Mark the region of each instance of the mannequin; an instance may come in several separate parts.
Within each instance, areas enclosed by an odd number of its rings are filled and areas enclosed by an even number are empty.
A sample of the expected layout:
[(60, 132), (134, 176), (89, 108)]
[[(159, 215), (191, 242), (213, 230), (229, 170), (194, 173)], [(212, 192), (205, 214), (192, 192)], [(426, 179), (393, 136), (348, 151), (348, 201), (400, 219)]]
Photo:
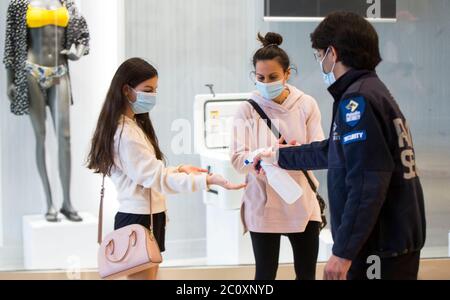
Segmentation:
[(46, 106), (50, 108), (54, 128), (57, 135), (58, 145), (59, 170), (63, 193), (63, 204), (60, 211), (68, 220), (79, 223), (82, 219), (72, 205), (70, 195), (71, 166), (70, 131), (70, 105), (73, 104), (68, 64), (68, 60), (76, 61), (89, 52), (89, 34), (85, 20), (78, 12), (72, 0), (11, 0), (8, 10), (5, 56), (4, 62), (7, 70), (7, 94), (11, 104), (11, 112), (16, 115), (29, 115), (32, 123), (36, 139), (36, 160), (39, 173), (44, 189), (47, 205), (46, 220), (50, 222), (58, 222), (58, 212), (53, 202), (45, 161), (46, 113)]

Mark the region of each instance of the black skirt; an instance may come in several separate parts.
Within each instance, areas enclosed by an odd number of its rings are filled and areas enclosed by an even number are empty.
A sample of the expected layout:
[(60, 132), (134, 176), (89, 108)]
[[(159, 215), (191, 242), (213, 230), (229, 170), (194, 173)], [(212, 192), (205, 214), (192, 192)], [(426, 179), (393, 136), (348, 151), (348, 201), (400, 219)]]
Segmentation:
[[(115, 222), (114, 226), (115, 230), (125, 227), (129, 225), (138, 224), (143, 226), (149, 229), (150, 227), (150, 215), (140, 215), (134, 214), (124, 213), (118, 212), (115, 217)], [(166, 220), (166, 216), (165, 211), (161, 213), (155, 214), (153, 216), (153, 232), (161, 252), (165, 252), (165, 240)]]

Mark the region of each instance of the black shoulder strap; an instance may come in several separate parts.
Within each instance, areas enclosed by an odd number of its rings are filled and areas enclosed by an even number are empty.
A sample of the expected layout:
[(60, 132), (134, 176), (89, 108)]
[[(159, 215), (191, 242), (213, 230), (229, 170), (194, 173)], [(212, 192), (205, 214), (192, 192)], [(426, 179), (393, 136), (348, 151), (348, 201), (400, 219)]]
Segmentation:
[[(265, 122), (270, 129), (276, 138), (281, 139), (282, 135), (277, 128), (273, 125), (271, 120), (259, 105), (253, 100), (250, 99), (246, 101), (252, 105), (252, 106), (255, 110)], [(313, 192), (317, 194), (317, 188), (312, 180), (309, 175), (307, 171), (303, 170), (302, 171), (303, 173), (307, 179), (310, 186), (313, 191)], [(285, 141), (284, 139), (283, 144), (287, 144), (286, 139)]]
[[(277, 137), (279, 140), (282, 136), (281, 134), (275, 126), (274, 127), (271, 120), (263, 110), (255, 101), (250, 99), (248, 101), (252, 106), (255, 110), (266, 123), (267, 125), (271, 130), (275, 137)], [(284, 143), (286, 144), (286, 140)]]

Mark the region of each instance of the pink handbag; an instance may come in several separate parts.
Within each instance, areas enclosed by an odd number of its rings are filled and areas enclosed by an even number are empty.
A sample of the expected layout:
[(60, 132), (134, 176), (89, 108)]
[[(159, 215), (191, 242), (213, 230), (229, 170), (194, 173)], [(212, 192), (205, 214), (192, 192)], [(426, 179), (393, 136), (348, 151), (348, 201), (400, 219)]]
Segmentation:
[(133, 274), (156, 266), (162, 262), (162, 258), (160, 250), (156, 240), (153, 234), (153, 219), (150, 200), (150, 211), (151, 217), (150, 230), (138, 224), (130, 225), (114, 231), (107, 235), (102, 242), (103, 208), (105, 176), (103, 178), (100, 201), (98, 232), (98, 242), (100, 246), (98, 253), (98, 271), (102, 279), (115, 279)]

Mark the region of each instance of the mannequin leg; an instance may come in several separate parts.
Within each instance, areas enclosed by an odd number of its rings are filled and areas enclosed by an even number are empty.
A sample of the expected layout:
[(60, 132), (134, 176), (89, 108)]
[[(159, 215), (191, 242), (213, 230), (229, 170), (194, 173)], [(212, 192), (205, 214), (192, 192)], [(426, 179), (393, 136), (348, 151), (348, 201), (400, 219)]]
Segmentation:
[(68, 75), (66, 75), (59, 79), (59, 83), (55, 85), (48, 90), (49, 104), (52, 114), (53, 123), (57, 137), (58, 143), (58, 149), (59, 171), (63, 192), (63, 205), (61, 211), (62, 214), (72, 221), (77, 222), (82, 221), (73, 207), (71, 203), (70, 191), (71, 177), (71, 152), (70, 129), (70, 95), (71, 95)]
[(46, 129), (45, 125), (46, 117), (46, 102), (45, 95), (40, 88), (36, 80), (32, 76), (28, 76), (28, 81), (30, 101), (30, 116), (36, 139), (36, 161), (39, 174), (42, 182), (47, 203), (47, 208), (46, 219), (50, 222), (57, 222), (57, 212), (54, 206), (51, 193), (50, 185), (47, 172), (45, 160), (45, 145)]

